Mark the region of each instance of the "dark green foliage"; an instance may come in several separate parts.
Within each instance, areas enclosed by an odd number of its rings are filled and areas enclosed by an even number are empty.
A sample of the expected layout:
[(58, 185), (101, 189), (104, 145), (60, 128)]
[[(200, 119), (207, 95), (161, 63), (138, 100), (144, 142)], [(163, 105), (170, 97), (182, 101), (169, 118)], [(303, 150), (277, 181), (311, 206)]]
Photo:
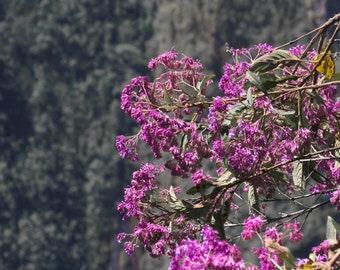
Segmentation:
[(280, 0), (260, 0), (256, 1), (242, 0), (231, 0), (227, 1), (215, 0), (210, 1), (198, 0), (193, 1), (173, 0), (159, 6), (153, 24), (155, 34), (148, 43), (151, 54), (160, 53), (172, 46), (190, 56), (199, 58), (218, 78), (226, 58), (226, 46), (230, 46), (235, 48), (248, 47), (258, 43), (266, 43), (277, 45), (289, 41), (310, 30), (324, 21), (325, 8), (322, 4), (301, 0), (294, 1)]
[[(3, 5), (2, 30), (0, 55), (1, 133), (0, 216), (1, 223), (0, 232), (0, 269), (76, 269), (105, 269), (109, 262), (112, 240), (120, 218), (114, 213), (115, 205), (122, 193), (123, 180), (129, 178), (122, 163), (114, 149), (113, 134), (128, 132), (129, 124), (120, 112), (118, 99), (123, 84), (135, 74), (144, 70), (140, 63), (147, 61), (142, 56), (142, 42), (146, 39), (148, 24), (141, 25), (139, 21), (144, 21), (140, 4), (127, 1), (107, 1), (99, 5), (94, 1), (9, 1)], [(136, 15), (133, 19), (126, 17), (131, 12)], [(120, 28), (122, 23), (129, 23), (124, 29)], [(134, 39), (141, 33), (140, 39)], [(135, 43), (129, 44), (132, 38)]]

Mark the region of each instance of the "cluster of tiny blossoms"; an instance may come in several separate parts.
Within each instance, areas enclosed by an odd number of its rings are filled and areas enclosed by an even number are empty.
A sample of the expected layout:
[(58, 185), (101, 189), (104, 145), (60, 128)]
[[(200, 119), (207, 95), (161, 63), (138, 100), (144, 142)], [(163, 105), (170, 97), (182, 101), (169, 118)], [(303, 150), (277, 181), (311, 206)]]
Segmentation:
[(245, 269), (245, 264), (242, 258), (240, 248), (234, 245), (230, 245), (225, 241), (220, 239), (216, 231), (213, 230), (207, 225), (203, 227), (201, 234), (202, 241), (194, 240), (183, 240), (181, 245), (176, 250), (170, 265), (169, 270), (184, 270), (188, 269), (193, 270), (209, 269), (214, 270), (239, 269), (240, 270)]
[[(157, 186), (155, 179), (165, 168), (170, 170), (172, 175), (183, 177), (196, 173), (197, 184), (200, 180), (201, 157), (211, 157), (214, 153), (209, 147), (206, 139), (196, 124), (186, 120), (191, 115), (202, 115), (206, 88), (212, 82), (208, 79), (198, 91), (196, 84), (204, 78), (204, 74), (199, 71), (203, 68), (200, 62), (185, 56), (178, 60), (178, 55), (173, 49), (150, 61), (149, 68), (153, 70), (158, 67), (163, 67), (166, 71), (152, 82), (148, 81), (147, 77), (136, 77), (123, 89), (122, 96), (121, 108), (141, 126), (140, 131), (136, 135), (127, 137), (119, 135), (116, 140), (116, 146), (121, 156), (136, 161), (138, 160), (137, 147), (138, 139), (149, 145), (155, 158), (161, 158), (163, 153), (170, 153), (173, 158), (158, 166), (151, 164), (142, 164), (141, 169), (133, 174), (132, 186), (125, 189), (124, 201), (118, 204), (118, 210), (123, 214), (125, 218), (132, 217), (140, 221), (131, 234), (121, 233), (118, 237), (120, 242), (125, 242), (125, 251), (130, 255), (138, 245), (137, 239), (142, 243), (145, 249), (149, 250), (152, 255), (157, 256), (164, 254), (171, 255), (177, 242), (186, 237), (195, 235), (199, 227), (195, 222), (188, 221), (183, 215), (172, 216), (173, 212), (168, 208), (166, 200), (170, 196), (167, 190), (160, 190)], [(186, 134), (186, 144), (181, 146), (179, 134)], [(163, 205), (156, 208), (154, 198), (162, 198), (156, 202)], [(180, 187), (173, 189), (177, 195), (180, 191)], [(191, 106), (192, 102), (196, 102), (199, 106)]]
[[(313, 143), (317, 148), (326, 147), (334, 143), (334, 137), (338, 129), (338, 114), (340, 103), (336, 99), (336, 85), (328, 85), (303, 96), (302, 104), (307, 126), (297, 125), (299, 119), (295, 119), (296, 126), (287, 124), (284, 120), (283, 111), (298, 111), (298, 100), (299, 92), (288, 92), (274, 99), (267, 95), (259, 95), (253, 102), (249, 119), (245, 119), (246, 114), (241, 115), (236, 124), (229, 126), (226, 155), (224, 158), (228, 158), (228, 165), (235, 175), (242, 178), (252, 178), (256, 184), (263, 184), (267, 186), (268, 182), (275, 183), (275, 179), (269, 178), (264, 175), (256, 182), (257, 177), (251, 177), (260, 173), (264, 163), (268, 166), (291, 160), (298, 155), (304, 152), (308, 152)], [(235, 63), (226, 63), (223, 75), (218, 85), (225, 96), (216, 97), (213, 104), (209, 109), (209, 124), (210, 132), (217, 133), (215, 140), (223, 129), (223, 124), (230, 114), (237, 106), (238, 100), (244, 100), (247, 95), (247, 87), (248, 79), (244, 74), (252, 68), (250, 62), (253, 58), (252, 54), (256, 54), (256, 57), (273, 51), (273, 47), (263, 44), (247, 50), (232, 50), (233, 55), (246, 60)], [(334, 159), (325, 159), (325, 162), (318, 162), (316, 169), (322, 169), (331, 179), (330, 185), (318, 187), (318, 192), (339, 184), (340, 169), (334, 166)], [(302, 55), (304, 48), (298, 45), (288, 51), (297, 58)], [(309, 71), (304, 68), (300, 67), (294, 72), (302, 77), (307, 76)], [(285, 67), (283, 74), (292, 74), (294, 67)], [(301, 79), (290, 81), (291, 87), (299, 86)], [(320, 104), (315, 104), (315, 95), (325, 101)], [(291, 164), (287, 163), (282, 169), (286, 169), (288, 174), (291, 170)], [(314, 59), (316, 55), (315, 51), (308, 54), (308, 60)], [(257, 88), (249, 89), (256, 95)], [(305, 64), (312, 70), (312, 64)]]
[[(185, 56), (178, 60), (178, 55), (173, 49), (171, 50), (150, 61), (149, 68), (153, 70), (158, 67), (163, 67), (166, 71), (152, 82), (148, 81), (147, 77), (138, 77), (132, 80), (130, 84), (123, 89), (121, 100), (121, 108), (137, 122), (141, 127), (140, 131), (137, 135), (128, 137), (118, 136), (116, 142), (117, 148), (122, 157), (131, 159), (137, 162), (138, 158), (136, 149), (137, 141), (141, 140), (147, 143), (150, 147), (155, 158), (162, 158), (162, 153), (167, 152), (173, 155), (174, 159), (168, 161), (165, 165), (170, 170), (172, 174), (177, 176), (186, 177), (189, 173), (194, 172), (201, 166), (200, 161), (200, 157), (208, 157), (212, 156), (213, 152), (209, 147), (206, 140), (196, 124), (186, 121), (190, 115), (199, 115), (203, 113), (206, 87), (212, 82), (210, 80), (206, 82), (204, 86), (198, 90), (196, 84), (204, 78), (204, 74), (200, 70), (204, 68), (199, 61)], [(186, 134), (188, 140), (185, 151), (180, 150), (179, 134)], [(192, 106), (194, 102), (198, 106)]]
[[(231, 245), (224, 240), (221, 240), (217, 232), (207, 225), (202, 229), (201, 236), (201, 241), (195, 240), (183, 240), (181, 244), (177, 247), (170, 266), (169, 270), (200, 269), (210, 269), (214, 270), (243, 269), (254, 270), (259, 269), (258, 266), (251, 264), (246, 264), (242, 258), (240, 247)], [(278, 226), (271, 227), (267, 227), (262, 234), (262, 229), (265, 223), (265, 221), (262, 216), (252, 216), (244, 221), (244, 229), (241, 236), (245, 240), (251, 240), (255, 235), (259, 237), (263, 243), (265, 243), (263, 247), (253, 247), (252, 252), (258, 257), (260, 265), (260, 269), (269, 270), (276, 269), (276, 265), (282, 265), (282, 260), (279, 255), (284, 255), (286, 251), (282, 245), (286, 237), (291, 241), (296, 242), (302, 239), (302, 235), (300, 229), (300, 225), (298, 222), (292, 223), (284, 223), (282, 232), (278, 230)], [(315, 253), (320, 253), (320, 247), (314, 247)]]
[[(153, 192), (157, 186), (156, 178), (164, 171), (164, 165), (156, 165), (147, 163), (141, 165), (140, 170), (134, 172), (130, 187), (126, 188), (124, 194), (124, 201), (118, 203), (118, 209), (123, 215), (123, 220), (131, 217), (140, 221), (135, 227), (133, 233), (121, 233), (117, 236), (120, 243), (124, 242), (125, 248), (125, 252), (130, 255), (133, 253), (138, 246), (138, 241), (142, 243), (145, 249), (149, 251), (151, 255), (156, 256), (167, 254), (171, 256), (175, 247), (177, 242), (188, 236), (193, 237), (198, 227), (188, 221), (181, 215), (174, 219), (167, 215), (157, 212), (154, 207), (148, 203), (150, 198), (150, 192)], [(160, 196), (168, 196), (166, 189)], [(174, 192), (179, 193), (180, 189), (176, 188)], [(172, 226), (169, 225), (172, 221)]]
[[(261, 44), (250, 49), (230, 50), (236, 63), (226, 63), (223, 75), (218, 84), (222, 94), (211, 98), (207, 93), (212, 80), (202, 72), (203, 66), (199, 61), (186, 56), (179, 57), (173, 49), (150, 61), (149, 69), (163, 68), (163, 74), (151, 81), (146, 77), (136, 77), (123, 89), (121, 107), (140, 127), (139, 132), (131, 137), (118, 136), (116, 142), (117, 149), (122, 157), (138, 161), (137, 146), (139, 140), (143, 141), (150, 147), (155, 159), (162, 159), (163, 165), (142, 164), (140, 170), (134, 173), (130, 187), (125, 189), (124, 201), (118, 204), (118, 210), (127, 218), (131, 217), (139, 220), (133, 232), (119, 234), (118, 240), (125, 243), (125, 251), (130, 255), (138, 245), (138, 241), (154, 256), (165, 254), (173, 258), (169, 269), (257, 269), (255, 265), (247, 267), (241, 257), (240, 249), (224, 240), (208, 226), (202, 226), (207, 219), (199, 213), (210, 216), (224, 206), (222, 200), (231, 198), (238, 187), (232, 186), (225, 190), (222, 183), (217, 186), (210, 197), (203, 185), (214, 185), (214, 175), (221, 176), (226, 170), (235, 177), (255, 187), (259, 196), (271, 197), (279, 185), (285, 185), (288, 191), (294, 185), (292, 177), (293, 161), (298, 156), (314, 151), (322, 153), (322, 158), (314, 160), (313, 166), (321, 176), (317, 183), (312, 185), (310, 190), (311, 194), (328, 193), (331, 203), (340, 208), (340, 191), (337, 187), (340, 183), (340, 167), (334, 156), (334, 151), (321, 151), (333, 147), (338, 129), (338, 114), (340, 103), (336, 99), (336, 87), (328, 84), (322, 87), (308, 89), (302, 92), (276, 88), (271, 92), (261, 91), (251, 83), (248, 76), (254, 60), (275, 50), (272, 46)], [(260, 262), (262, 269), (273, 269), (282, 263), (280, 256), (282, 241), (286, 237), (295, 242), (302, 238), (298, 222), (283, 225), (283, 234), (276, 227), (263, 229), (266, 221), (260, 216), (252, 216), (244, 221), (244, 229), (241, 235), (247, 241), (264, 230), (263, 243), (272, 243), (252, 250)], [(310, 76), (316, 52), (309, 52), (305, 65), (285, 65), (279, 71), (280, 76), (291, 76), (286, 82), (291, 90), (300, 87), (302, 82), (310, 86), (314, 81), (303, 80)], [(201, 192), (201, 197), (191, 201), (177, 199), (182, 193), (179, 187), (164, 189), (165, 183), (159, 184), (157, 178), (165, 171), (184, 180), (191, 178), (195, 193)], [(288, 50), (292, 57), (300, 58), (305, 48), (298, 46)], [(215, 166), (215, 173), (212, 168), (207, 173), (202, 164), (203, 160), (207, 160)], [(210, 211), (205, 209), (213, 199), (215, 204)], [(280, 175), (285, 175), (284, 181), (274, 173), (278, 167)], [(195, 240), (201, 230), (202, 241)]]

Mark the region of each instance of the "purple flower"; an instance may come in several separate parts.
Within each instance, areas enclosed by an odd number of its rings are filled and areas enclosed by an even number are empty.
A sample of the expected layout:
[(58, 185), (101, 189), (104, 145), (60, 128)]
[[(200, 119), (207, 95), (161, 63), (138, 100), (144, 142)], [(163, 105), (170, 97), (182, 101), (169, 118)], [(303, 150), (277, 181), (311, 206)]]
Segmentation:
[(328, 186), (325, 184), (318, 183), (314, 185), (310, 190), (311, 194), (312, 194), (314, 195), (319, 194), (327, 190), (328, 190)]
[(232, 169), (236, 176), (241, 177), (250, 177), (260, 170), (262, 164), (268, 157), (270, 149), (267, 146), (267, 141), (262, 131), (259, 127), (259, 122), (252, 123), (241, 121), (238, 124), (237, 128), (231, 129), (229, 135), (230, 137), (232, 133), (232, 139), (227, 150), (227, 155), (230, 168)]
[(298, 57), (300, 57), (304, 51), (305, 50), (304, 46), (300, 45), (298, 45), (289, 49), (289, 52)]
[(216, 157), (220, 160), (223, 160), (225, 158), (226, 154), (225, 144), (224, 141), (220, 140), (215, 140), (213, 143), (213, 147), (212, 147), (214, 152), (216, 153)]
[(275, 242), (279, 242), (280, 244), (282, 237), (282, 233), (277, 230), (276, 226), (274, 227), (267, 227), (265, 231), (265, 238), (269, 238), (273, 240)]
[[(248, 71), (250, 67), (250, 63), (247, 61), (236, 61), (232, 64), (227, 62), (224, 68), (224, 73), (219, 83), (219, 87), (224, 94), (229, 98), (234, 98), (246, 95), (244, 84), (247, 80), (245, 76), (246, 71)], [(243, 57), (247, 58), (251, 61), (254, 57), (258, 57), (270, 52), (274, 49), (272, 46), (265, 44), (259, 44), (249, 49), (230, 49), (234, 58), (239, 59)]]
[[(280, 265), (280, 260), (278, 256), (278, 251), (271, 252), (266, 248), (263, 247), (259, 248), (255, 248), (253, 249), (253, 253), (258, 256), (261, 266), (260, 270), (273, 270), (277, 269), (276, 266), (276, 264), (278, 264)], [(274, 262), (276, 262), (277, 263), (275, 264)]]
[(124, 243), (124, 251), (127, 255), (131, 255), (133, 254), (135, 250), (138, 246), (137, 244), (129, 241), (128, 241)]
[(149, 62), (148, 66), (151, 70), (155, 70), (159, 65), (161, 65), (169, 69), (173, 68), (173, 60), (177, 59), (178, 58), (178, 54), (176, 53), (174, 48), (173, 48), (169, 51), (167, 51), (162, 54), (159, 56), (153, 59)]
[(218, 131), (221, 125), (222, 121), (221, 116), (220, 118), (220, 113), (218, 112), (213, 108), (209, 108), (209, 113), (208, 117), (209, 121), (209, 131), (213, 133)]
[(331, 166), (330, 169), (330, 174), (334, 183), (339, 184), (340, 184), (340, 167), (335, 166)]
[(124, 214), (124, 219), (130, 216), (139, 219), (145, 214), (145, 207), (142, 201), (146, 196), (146, 192), (152, 190), (156, 185), (156, 177), (164, 170), (164, 166), (156, 166), (153, 164), (142, 164), (140, 170), (133, 172), (133, 178), (131, 182), (131, 187), (126, 188), (124, 192), (124, 201), (119, 203), (117, 207), (119, 211)]
[(209, 177), (205, 175), (203, 170), (201, 170), (203, 169), (199, 170), (192, 174), (192, 180), (195, 185), (199, 185), (201, 182), (201, 181), (206, 179), (209, 178)]
[(340, 187), (338, 187), (338, 190), (334, 191), (330, 200), (330, 201), (334, 206), (335, 204), (336, 209), (339, 210), (340, 210)]
[(312, 140), (313, 133), (308, 129), (306, 128), (301, 128), (297, 130), (295, 138), (294, 137), (294, 142), (296, 142), (297, 146), (299, 149), (300, 150), (304, 149), (308, 149)]
[(217, 232), (213, 230), (207, 225), (203, 227), (201, 234), (202, 236), (202, 242), (195, 240), (183, 240), (180, 246), (176, 247), (174, 258), (173, 256), (169, 270), (178, 270), (195, 269), (199, 270), (204, 269), (229, 270), (236, 269), (245, 269), (245, 264), (241, 257), (241, 252), (239, 247), (230, 245), (225, 241), (220, 239)]
[[(172, 258), (170, 269), (245, 269), (240, 248), (220, 239), (218, 233), (208, 226), (200, 227), (197, 219), (190, 216), (187, 211), (178, 210), (169, 203), (169, 198), (173, 195), (163, 182), (159, 188), (157, 181), (161, 172), (166, 168), (173, 175), (191, 180), (196, 185), (211, 179), (201, 167), (207, 162), (215, 163), (221, 168), (212, 168), (221, 177), (227, 170), (238, 180), (248, 182), (255, 187), (259, 198), (273, 198), (278, 182), (289, 196), (294, 192), (292, 177), (292, 162), (295, 157), (305, 153), (310, 153), (311, 146), (318, 150), (332, 147), (338, 129), (340, 101), (336, 101), (336, 86), (328, 86), (305, 90), (301, 100), (302, 109), (300, 113), (303, 129), (297, 123), (297, 102), (298, 92), (289, 90), (285, 85), (294, 88), (300, 86), (303, 79), (308, 77), (313, 66), (312, 61), (304, 63), (303, 67), (282, 63), (277, 69), (283, 68), (282, 72), (274, 72), (278, 76), (296, 75), (300, 78), (279, 83), (264, 96), (261, 90), (250, 86), (246, 74), (255, 59), (267, 53), (272, 52), (274, 48), (265, 44), (260, 44), (249, 49), (231, 49), (232, 56), (239, 59), (234, 64), (226, 63), (223, 75), (219, 82), (219, 87), (223, 94), (214, 98), (204, 96), (211, 81), (197, 87), (206, 75), (200, 71), (203, 67), (200, 61), (184, 56), (178, 60), (178, 55), (173, 48), (148, 62), (151, 70), (161, 67), (166, 70), (151, 83), (146, 77), (136, 77), (123, 89), (121, 106), (123, 110), (135, 120), (140, 127), (138, 134), (130, 137), (118, 136), (116, 142), (117, 149), (122, 157), (137, 160), (137, 140), (142, 140), (150, 147), (155, 159), (164, 156), (165, 165), (142, 164), (140, 170), (134, 172), (130, 185), (124, 191), (124, 200), (118, 204), (118, 209), (124, 219), (132, 217), (139, 221), (131, 234), (120, 234), (117, 238), (119, 242), (125, 242), (125, 250), (129, 255), (136, 249), (138, 239), (152, 256), (166, 254)], [(302, 238), (299, 222), (283, 224), (284, 232), (280, 232), (276, 226), (263, 229), (265, 221), (263, 217), (253, 215), (245, 220), (241, 237), (246, 240), (252, 239), (256, 233), (263, 241), (264, 247), (253, 249), (254, 254), (258, 256), (262, 269), (274, 269), (283, 263), (279, 257), (280, 251), (269, 243), (280, 245), (286, 237), (295, 242)], [(316, 163), (314, 169), (324, 176), (324, 183), (318, 183), (310, 188), (311, 195), (327, 191), (331, 202), (340, 210), (340, 188), (334, 191), (340, 181), (340, 171), (337, 167), (332, 153), (324, 153)], [(242, 192), (242, 186), (236, 185), (229, 188), (229, 181), (226, 186), (213, 186), (198, 198), (189, 196), (189, 200), (203, 199), (204, 202), (212, 201), (213, 206), (209, 214), (222, 209), (221, 197), (233, 202), (229, 205), (222, 205), (238, 211), (237, 201), (233, 201), (233, 196)], [(325, 260), (330, 245), (326, 242), (313, 250), (321, 260)], [(240, 109), (235, 104), (249, 99), (247, 91), (251, 91), (253, 101)], [(289, 50), (293, 55), (300, 56), (305, 49), (298, 46)], [(315, 59), (315, 52), (307, 55), (310, 60)], [(174, 187), (175, 194), (180, 194), (180, 188)], [(201, 229), (201, 239), (197, 236)], [(258, 269), (254, 265), (248, 269)], [(284, 88), (289, 91), (278, 92)], [(308, 89), (309, 80), (305, 85)]]
[(238, 76), (234, 75), (237, 74), (245, 74), (245, 73), (249, 68), (250, 67), (249, 63), (245, 62), (243, 62), (236, 64), (232, 65), (228, 63), (224, 66), (224, 73), (221, 79), (220, 78), (219, 86), (220, 90), (229, 98), (234, 98), (242, 96), (245, 96), (246, 93), (245, 93), (243, 85), (245, 83), (246, 79), (244, 78), (240, 80)]
[[(164, 254), (165, 254), (165, 249), (167, 245), (166, 241), (164, 240), (169, 238), (169, 227), (151, 223), (141, 221), (134, 229), (135, 234), (138, 239), (144, 244), (144, 248), (150, 251), (151, 251), (151, 255), (158, 256)], [(160, 240), (156, 240), (159, 239), (160, 237)]]
[(301, 240), (303, 235), (302, 234), (300, 228), (300, 224), (299, 222), (296, 222), (292, 223), (285, 223), (283, 226), (284, 229), (289, 232), (289, 239), (294, 242), (297, 242)]
[(244, 221), (243, 231), (241, 234), (242, 238), (245, 240), (250, 240), (255, 234), (257, 232), (261, 229), (264, 224), (264, 220), (262, 216), (251, 216)]
[(316, 253), (318, 255), (326, 255), (326, 256), (328, 255), (328, 251), (330, 247), (330, 245), (328, 241), (329, 240), (324, 240), (324, 241), (319, 244), (321, 245), (312, 248), (312, 252)]
[(183, 57), (180, 62), (182, 63), (183, 67), (182, 67), (183, 69), (192, 70), (198, 70), (203, 69), (203, 65), (201, 64), (199, 60), (195, 60), (189, 57)]
[(133, 161), (137, 161), (138, 160), (138, 156), (136, 148), (137, 142), (136, 138), (126, 138), (125, 136), (119, 135), (121, 136), (117, 136), (116, 141), (116, 147), (121, 157), (126, 158), (127, 158)]

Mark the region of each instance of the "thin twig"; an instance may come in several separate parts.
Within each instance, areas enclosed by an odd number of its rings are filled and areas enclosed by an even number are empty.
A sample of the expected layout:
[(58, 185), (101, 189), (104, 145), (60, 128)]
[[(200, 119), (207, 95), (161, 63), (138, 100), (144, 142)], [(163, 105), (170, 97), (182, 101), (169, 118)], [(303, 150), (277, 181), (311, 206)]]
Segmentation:
[(307, 209), (303, 209), (293, 212), (286, 214), (288, 213), (282, 213), (282, 215), (277, 217), (271, 218), (267, 218), (269, 224), (270, 223), (283, 219), (291, 218), (292, 217), (296, 218), (306, 213), (312, 212), (314, 210), (327, 204), (329, 204), (330, 201), (328, 200), (326, 201), (312, 206)]
[(331, 25), (335, 23), (335, 22), (340, 20), (340, 13), (330, 19), (321, 26), (315, 29), (314, 29), (307, 33), (293, 40), (278, 47), (277, 48), (277, 49), (285, 47), (295, 43), (304, 38), (312, 34), (330, 26)]
[(333, 264), (336, 263), (337, 259), (340, 258), (340, 249), (332, 258), (329, 262), (326, 263), (325, 268), (325, 269), (329, 270), (328, 269), (330, 270), (331, 269)]

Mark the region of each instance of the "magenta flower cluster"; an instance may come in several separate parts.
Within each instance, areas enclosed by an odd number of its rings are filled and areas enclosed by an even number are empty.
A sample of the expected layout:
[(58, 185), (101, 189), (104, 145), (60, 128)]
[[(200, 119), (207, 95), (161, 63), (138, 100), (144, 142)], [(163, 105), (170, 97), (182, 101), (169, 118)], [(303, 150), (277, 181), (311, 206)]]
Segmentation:
[[(125, 245), (125, 252), (131, 255), (138, 246), (138, 241), (143, 243), (144, 248), (150, 252), (154, 256), (165, 254), (171, 255), (178, 240), (190, 236), (192, 237), (198, 229), (195, 225), (188, 222), (181, 216), (173, 220), (173, 226), (177, 228), (173, 230), (169, 224), (171, 217), (166, 215), (160, 214), (148, 203), (150, 199), (150, 192), (154, 191), (157, 187), (156, 178), (165, 170), (163, 165), (156, 166), (153, 164), (142, 164), (141, 169), (133, 173), (133, 179), (130, 187), (125, 188), (124, 197), (124, 201), (118, 203), (118, 209), (123, 215), (123, 220), (131, 217), (140, 221), (135, 227), (133, 233), (120, 233), (117, 240)], [(165, 190), (159, 195), (164, 196), (169, 196), (169, 192)], [(177, 188), (173, 191), (178, 194), (181, 190)]]
[(240, 248), (234, 245), (230, 245), (225, 241), (220, 239), (216, 231), (213, 230), (207, 225), (202, 228), (201, 236), (203, 241), (193, 240), (183, 240), (180, 246), (176, 248), (174, 257), (173, 256), (169, 270), (184, 270), (189, 269), (193, 270), (210, 269), (212, 270), (245, 269), (245, 264), (242, 258)]
[(249, 240), (253, 238), (255, 234), (256, 233), (260, 232), (260, 230), (264, 224), (264, 221), (262, 216), (257, 216), (253, 217), (254, 216), (247, 218), (244, 222), (244, 229), (241, 235), (244, 240)]
[(164, 166), (156, 166), (153, 164), (142, 164), (141, 168), (133, 173), (133, 178), (131, 182), (131, 187), (125, 189), (124, 198), (123, 202), (118, 203), (118, 210), (122, 213), (124, 213), (124, 220), (128, 217), (132, 217), (137, 219), (141, 219), (147, 209), (145, 207), (143, 201), (147, 195), (147, 192), (152, 190), (157, 186), (156, 178), (160, 173), (160, 172), (164, 171)]
[[(221, 240), (217, 232), (207, 225), (202, 229), (201, 236), (201, 241), (188, 239), (183, 241), (176, 249), (169, 270), (200, 269), (219, 269), (223, 270), (232, 269), (244, 269), (253, 270), (258, 269), (275, 270), (277, 265), (282, 264), (282, 260), (279, 255), (282, 255), (282, 251), (273, 249), (273, 245), (268, 244), (263, 247), (253, 247), (252, 251), (258, 258), (261, 267), (254, 265), (247, 265), (242, 258), (240, 248), (234, 245), (231, 245), (224, 240)], [(281, 247), (286, 235), (289, 235), (289, 240), (294, 242), (299, 241), (302, 237), (299, 222), (291, 223), (284, 223), (282, 232), (278, 230), (278, 226), (270, 227), (266, 227), (264, 234), (261, 230), (265, 224), (265, 219), (261, 216), (251, 216), (244, 221), (244, 229), (241, 236), (246, 240), (250, 240), (256, 235), (265, 243), (274, 243)], [(322, 253), (322, 243), (321, 247), (314, 247), (315, 252)]]
[[(184, 177), (200, 168), (200, 157), (211, 157), (213, 153), (202, 133), (198, 128), (196, 124), (188, 122), (184, 118), (191, 114), (203, 114), (202, 106), (191, 106), (192, 102), (200, 102), (204, 96), (204, 92), (211, 81), (207, 81), (199, 92), (195, 92), (190, 94), (182, 91), (182, 87), (187, 87), (190, 92), (195, 91), (196, 84), (204, 78), (204, 74), (200, 71), (203, 67), (200, 62), (185, 56), (178, 60), (178, 55), (173, 49), (150, 61), (149, 68), (153, 70), (158, 67), (164, 67), (167, 71), (165, 72), (152, 83), (148, 81), (146, 77), (138, 77), (132, 80), (130, 84), (123, 89), (122, 96), (121, 108), (137, 122), (141, 127), (140, 132), (135, 136), (127, 138), (118, 135), (116, 142), (117, 148), (122, 157), (128, 158), (137, 161), (138, 157), (136, 149), (136, 141), (139, 139), (147, 143), (150, 147), (155, 158), (162, 158), (162, 152), (167, 152), (172, 154), (174, 158), (168, 161), (165, 165), (170, 170), (173, 175)], [(179, 134), (185, 134), (188, 141), (184, 152), (182, 148), (181, 150)]]
[[(123, 89), (121, 107), (140, 127), (138, 133), (129, 137), (117, 136), (116, 146), (121, 156), (135, 161), (139, 159), (137, 151), (138, 142), (142, 141), (148, 145), (155, 159), (160, 159), (159, 165), (143, 163), (138, 171), (134, 172), (130, 186), (125, 189), (123, 201), (118, 204), (118, 208), (124, 219), (131, 218), (138, 220), (133, 232), (120, 234), (117, 239), (124, 244), (126, 253), (131, 254), (140, 243), (153, 257), (166, 254), (172, 258), (170, 269), (257, 269), (257, 266), (248, 265), (243, 261), (240, 248), (227, 242), (221, 233), (210, 228), (216, 225), (215, 216), (228, 214), (238, 207), (234, 194), (248, 192), (250, 186), (255, 190), (258, 200), (272, 198), (278, 187), (285, 189), (289, 196), (293, 193), (298, 180), (309, 181), (308, 190), (311, 194), (327, 194), (335, 207), (340, 210), (340, 166), (336, 156), (338, 152), (334, 145), (340, 144), (338, 128), (340, 103), (336, 98), (336, 87), (328, 83), (315, 88), (315, 82), (324, 78), (314, 71), (316, 52), (312, 51), (305, 54), (305, 47), (297, 46), (285, 51), (278, 51), (268, 44), (260, 44), (249, 49), (229, 50), (236, 61), (225, 65), (223, 75), (218, 84), (222, 95), (210, 97), (209, 86), (213, 83), (212, 76), (205, 76), (201, 62), (184, 55), (180, 58), (174, 48), (151, 60), (148, 66), (150, 70), (163, 69), (162, 73), (152, 81), (145, 77), (136, 77)], [(260, 208), (255, 210), (250, 206), (251, 215), (243, 223), (242, 239), (246, 241), (259, 236), (264, 246), (253, 248), (253, 253), (257, 256), (262, 269), (274, 269), (283, 263), (281, 255), (286, 252), (283, 245), (285, 239), (295, 242), (302, 240), (299, 222), (277, 224), (268, 228), (265, 214), (259, 215)], [(172, 186), (160, 177), (161, 173), (168, 173), (184, 180), (177, 186)], [(271, 63), (273, 69), (268, 69), (265, 74), (254, 70), (254, 63), (267, 55), (272, 56), (262, 62), (264, 69)], [(304, 170), (296, 171), (296, 162), (313, 166), (308, 176), (303, 175)], [(289, 55), (280, 65), (268, 61)], [(314, 171), (318, 172), (316, 181), (308, 179)], [(306, 57), (300, 65), (300, 57)]]

